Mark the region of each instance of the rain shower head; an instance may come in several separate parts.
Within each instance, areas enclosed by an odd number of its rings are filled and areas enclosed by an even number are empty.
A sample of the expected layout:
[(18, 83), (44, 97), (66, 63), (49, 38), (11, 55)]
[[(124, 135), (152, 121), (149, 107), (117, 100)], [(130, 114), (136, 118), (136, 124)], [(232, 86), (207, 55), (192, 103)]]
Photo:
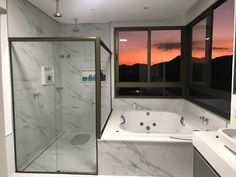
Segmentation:
[(75, 26), (73, 30), (75, 32), (79, 32), (80, 30), (78, 27), (78, 21), (77, 20), (79, 19), (75, 18), (74, 21), (75, 19)]
[(56, 11), (53, 15), (55, 16), (53, 17), (62, 17), (62, 15), (59, 11), (59, 0), (56, 0)]

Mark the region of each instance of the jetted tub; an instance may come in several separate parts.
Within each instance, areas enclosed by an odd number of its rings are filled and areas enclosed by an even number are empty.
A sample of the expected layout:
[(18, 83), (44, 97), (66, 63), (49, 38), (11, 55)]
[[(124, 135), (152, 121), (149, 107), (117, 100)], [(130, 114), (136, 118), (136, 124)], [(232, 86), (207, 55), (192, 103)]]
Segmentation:
[(167, 177), (193, 177), (193, 156), (192, 131), (197, 128), (191, 124), (190, 120), (186, 119), (181, 115), (176, 113), (160, 111), (148, 111), (117, 111), (112, 113), (103, 133), (101, 140), (98, 141), (98, 167), (100, 175), (133, 176), (144, 176)]
[(190, 123), (182, 115), (175, 113), (170, 112), (154, 111), (126, 111), (122, 112), (113, 112), (103, 134), (102, 139), (107, 140), (126, 140), (133, 141), (131, 140), (138, 141), (156, 141), (157, 139), (161, 141), (173, 141), (188, 142), (192, 140), (192, 133), (193, 129)]

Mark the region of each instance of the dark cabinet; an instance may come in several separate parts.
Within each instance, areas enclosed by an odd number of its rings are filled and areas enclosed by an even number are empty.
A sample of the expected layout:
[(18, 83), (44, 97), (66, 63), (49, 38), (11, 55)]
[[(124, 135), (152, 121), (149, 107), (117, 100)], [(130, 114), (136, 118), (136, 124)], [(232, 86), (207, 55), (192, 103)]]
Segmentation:
[(220, 177), (211, 166), (197, 150), (195, 148), (194, 153), (194, 175), (192, 176), (197, 177)]

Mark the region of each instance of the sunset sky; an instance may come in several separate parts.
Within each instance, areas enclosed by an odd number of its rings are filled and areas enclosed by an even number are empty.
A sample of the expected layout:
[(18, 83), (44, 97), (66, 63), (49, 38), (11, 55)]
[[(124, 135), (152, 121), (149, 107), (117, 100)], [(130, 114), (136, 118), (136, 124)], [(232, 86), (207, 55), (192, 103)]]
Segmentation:
[[(233, 0), (227, 0), (223, 5), (219, 7), (214, 11), (213, 46), (212, 57), (213, 59), (219, 56), (228, 55), (232, 55), (233, 41), (233, 4)], [(147, 31), (130, 31), (125, 32), (119, 32), (119, 39), (128, 39), (124, 42), (119, 41), (119, 65), (123, 64), (132, 65), (138, 63), (147, 64)], [(176, 30), (160, 30), (158, 31), (152, 31), (152, 37), (151, 60), (151, 64), (155, 64), (172, 60), (173, 59), (180, 54), (180, 40), (181, 36), (180, 31)], [(195, 43), (195, 48), (193, 52), (193, 57), (199, 58), (203, 58), (205, 56), (204, 45), (205, 35), (202, 29), (205, 25), (203, 20), (198, 26), (198, 30)]]

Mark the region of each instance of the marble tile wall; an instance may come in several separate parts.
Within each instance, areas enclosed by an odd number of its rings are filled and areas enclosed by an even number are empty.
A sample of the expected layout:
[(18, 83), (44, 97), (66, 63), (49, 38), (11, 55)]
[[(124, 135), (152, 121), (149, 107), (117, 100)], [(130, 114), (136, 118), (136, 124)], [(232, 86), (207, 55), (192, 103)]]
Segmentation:
[[(44, 45), (26, 44), (20, 45), (16, 44), (19, 50), (15, 51), (15, 56), (18, 60), (16, 70), (18, 77), (14, 78), (16, 82), (16, 88), (18, 92), (16, 99), (17, 103), (16, 108), (17, 126), (17, 143), (20, 148), (17, 149), (19, 155), (18, 162), (20, 168), (24, 166), (28, 162), (58, 134), (62, 131), (70, 132), (71, 138), (79, 133), (83, 132), (91, 135), (93, 140), (95, 136), (95, 84), (86, 85), (81, 83), (81, 69), (89, 69), (94, 68), (94, 46), (87, 44), (80, 46), (71, 43), (63, 44), (55, 44), (44, 43)], [(8, 5), (9, 37), (50, 37), (57, 36), (66, 37), (70, 36), (74, 37), (87, 36), (100, 36), (106, 44), (110, 45), (110, 28), (109, 24), (86, 24), (80, 25), (80, 33), (73, 33), (73, 25), (60, 25), (25, 0), (9, 0)], [(55, 71), (55, 83), (54, 87), (40, 88), (40, 65), (53, 66)], [(72, 55), (70, 59), (60, 57), (68, 54)], [(105, 83), (103, 87), (104, 93), (107, 93), (107, 86)], [(110, 106), (105, 101), (103, 108)], [(102, 66), (106, 69), (106, 60)], [(53, 121), (53, 116), (57, 119)], [(107, 98), (105, 94), (103, 98)], [(104, 57), (105, 61), (107, 56)]]
[(58, 36), (58, 33), (59, 25), (57, 22), (46, 15), (41, 11), (34, 6), (30, 4), (27, 0), (8, 0), (7, 2), (8, 14), (8, 24), (9, 36), (12, 37), (47, 37)]
[[(79, 43), (75, 44), (64, 43), (63, 45), (66, 50), (62, 52), (62, 55), (66, 55), (68, 53), (72, 54), (72, 58), (68, 60), (63, 60), (63, 62), (66, 62), (65, 65), (63, 63), (62, 66), (66, 66), (69, 61), (71, 66), (69, 67), (64, 67), (64, 70), (69, 69), (73, 71), (70, 67), (75, 66), (78, 74), (77, 78), (81, 80), (81, 75), (80, 73), (82, 69), (95, 69), (95, 63), (85, 59), (94, 54), (94, 48), (88, 47), (83, 53), (84, 43), (80, 43), (83, 45), (79, 45)], [(60, 25), (60, 31), (59, 35), (65, 37), (92, 37), (90, 36), (100, 37), (107, 46), (110, 47), (110, 24), (80, 24), (79, 26), (80, 32), (73, 32), (74, 25)], [(105, 70), (106, 76), (106, 82), (103, 82), (101, 87), (102, 105), (101, 109), (102, 119), (102, 123), (101, 128), (104, 125), (110, 112), (111, 108), (110, 97), (111, 99), (110, 88), (110, 80), (111, 82), (110, 73), (110, 66), (111, 62), (108, 53), (101, 47), (101, 69)], [(85, 85), (78, 82), (73, 82), (73, 84), (71, 83), (76, 89), (83, 90), (85, 86), (87, 90), (94, 91), (94, 85), (89, 84)], [(63, 100), (71, 101), (70, 106), (73, 102), (73, 99), (69, 99), (63, 96), (62, 100), (64, 105), (69, 102)], [(77, 59), (73, 59), (73, 55), (70, 51), (77, 51)], [(91, 129), (91, 127), (89, 128), (85, 120), (82, 126), (86, 129), (87, 128)], [(88, 100), (94, 100), (94, 94), (89, 95)], [(63, 109), (63, 116), (66, 117), (69, 112)], [(87, 117), (91, 117), (92, 111), (86, 113)], [(73, 121), (77, 122), (76, 117)], [(95, 55), (92, 59), (94, 60)], [(65, 76), (64, 79), (68, 77)], [(86, 117), (84, 113), (84, 118)], [(94, 123), (90, 125), (92, 125), (96, 122), (92, 122)], [(72, 74), (75, 75), (75, 72)], [(76, 62), (80, 61), (80, 63)], [(71, 73), (67, 73), (67, 75)]]
[(99, 24), (93, 23), (95, 24), (79, 24), (78, 26), (80, 30), (79, 32), (73, 32), (74, 25), (72, 25), (60, 24), (59, 33), (58, 35), (62, 37), (100, 37), (106, 45), (110, 48), (110, 40), (111, 42), (110, 35), (110, 24), (106, 23), (97, 23)]
[(99, 141), (98, 148), (98, 163), (99, 175), (129, 176), (133, 176), (137, 175), (144, 176), (169, 177), (191, 177), (193, 174), (193, 148), (191, 143), (174, 143), (152, 142), (140, 142), (106, 141)]
[(95, 82), (91, 83), (83, 83), (81, 79), (81, 69), (88, 69), (95, 70), (95, 47), (94, 42), (60, 42), (60, 56), (66, 56), (59, 59), (61, 60), (62, 82), (63, 91), (62, 94), (63, 118), (63, 130), (69, 132), (81, 132), (86, 131), (91, 132), (95, 132)]

